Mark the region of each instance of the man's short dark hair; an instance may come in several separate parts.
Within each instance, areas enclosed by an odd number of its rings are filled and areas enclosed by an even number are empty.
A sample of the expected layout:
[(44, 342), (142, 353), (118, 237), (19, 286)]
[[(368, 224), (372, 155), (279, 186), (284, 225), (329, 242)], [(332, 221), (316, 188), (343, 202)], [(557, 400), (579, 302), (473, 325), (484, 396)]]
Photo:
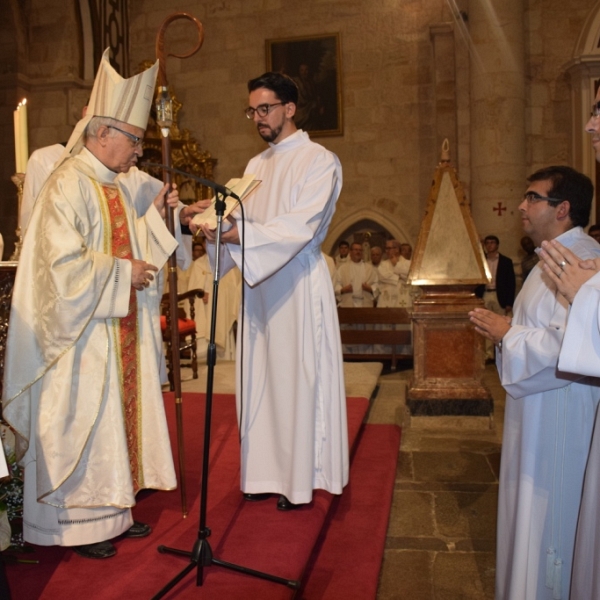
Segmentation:
[(489, 235), (484, 238), (484, 243), (488, 241), (488, 240), (493, 241), (498, 245), (500, 244), (499, 239), (497, 236), (493, 235)]
[(349, 243), (347, 241), (343, 240), (339, 242), (338, 247), (338, 248), (344, 246), (350, 247)]
[(278, 99), (283, 103), (298, 103), (298, 89), (296, 83), (289, 77), (283, 74), (274, 72), (267, 72), (259, 77), (252, 79), (248, 83), (248, 93), (261, 88), (265, 88), (273, 91)]
[(588, 230), (588, 234), (590, 234), (597, 231), (600, 231), (600, 225), (598, 224), (593, 224), (595, 225), (591, 225)]
[(567, 166), (551, 166), (538, 170), (527, 178), (528, 182), (551, 180), (552, 186), (548, 193), (548, 197), (569, 201), (570, 205), (569, 216), (574, 227), (579, 226), (584, 227), (588, 226), (594, 192), (594, 186), (589, 177)]

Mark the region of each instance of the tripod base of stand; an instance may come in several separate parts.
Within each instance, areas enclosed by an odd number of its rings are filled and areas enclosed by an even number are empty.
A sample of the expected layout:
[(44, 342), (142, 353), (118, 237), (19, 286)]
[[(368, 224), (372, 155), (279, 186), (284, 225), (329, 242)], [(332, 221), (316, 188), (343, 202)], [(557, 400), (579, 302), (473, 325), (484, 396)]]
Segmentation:
[(287, 579), (224, 561), (214, 558), (210, 545), (206, 539), (198, 539), (195, 544), (192, 552), (167, 547), (162, 545), (158, 547), (159, 553), (168, 553), (183, 556), (190, 558), (190, 563), (175, 577), (152, 598), (152, 600), (157, 600), (161, 598), (195, 568), (197, 569), (196, 586), (202, 586), (203, 582), (203, 568), (214, 565), (229, 569), (241, 573), (283, 585), (296, 590), (300, 588), (300, 581)]

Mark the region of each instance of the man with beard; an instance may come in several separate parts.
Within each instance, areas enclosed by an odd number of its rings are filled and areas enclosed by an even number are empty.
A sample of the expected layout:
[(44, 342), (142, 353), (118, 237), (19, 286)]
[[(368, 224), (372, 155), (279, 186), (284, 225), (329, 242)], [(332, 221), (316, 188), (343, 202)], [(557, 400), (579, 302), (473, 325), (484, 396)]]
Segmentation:
[[(265, 500), (272, 494), (278, 494), (278, 510), (290, 510), (311, 501), (314, 489), (323, 489), (339, 495), (348, 480), (348, 449), (343, 366), (336, 303), (327, 266), (320, 249), (328, 229), (342, 185), (342, 167), (334, 154), (312, 141), (293, 123), (299, 93), (293, 80), (279, 73), (266, 73), (248, 83), (249, 105), (244, 114), (256, 124), (259, 134), (270, 146), (249, 162), (246, 172), (262, 182), (245, 204), (245, 222), (237, 210), (228, 217), (233, 227), (223, 234), (223, 274), (236, 264), (242, 271), (242, 250), (240, 239), (245, 232), (244, 265), (245, 304), (239, 321), (243, 344), (238, 345), (237, 369), (243, 368), (243, 381), (236, 377), (241, 447), (241, 487), (247, 500)], [(210, 244), (207, 252), (214, 255), (215, 231), (201, 226)]]

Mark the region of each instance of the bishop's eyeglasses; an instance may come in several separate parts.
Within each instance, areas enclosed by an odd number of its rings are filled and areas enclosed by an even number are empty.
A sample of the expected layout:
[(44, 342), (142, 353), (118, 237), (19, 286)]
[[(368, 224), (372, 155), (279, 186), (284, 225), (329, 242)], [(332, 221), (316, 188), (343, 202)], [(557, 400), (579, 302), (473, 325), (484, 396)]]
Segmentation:
[(134, 135), (115, 126), (111, 125), (107, 125), (107, 128), (116, 130), (128, 138), (131, 142), (133, 147), (139, 146), (143, 143), (143, 138)]
[(265, 103), (260, 105), (255, 108), (249, 107), (245, 109), (245, 114), (248, 119), (253, 119), (255, 112), (261, 117), (266, 117), (270, 112), (271, 108), (281, 105), (286, 104), (283, 102), (279, 102), (277, 103), (269, 104)]

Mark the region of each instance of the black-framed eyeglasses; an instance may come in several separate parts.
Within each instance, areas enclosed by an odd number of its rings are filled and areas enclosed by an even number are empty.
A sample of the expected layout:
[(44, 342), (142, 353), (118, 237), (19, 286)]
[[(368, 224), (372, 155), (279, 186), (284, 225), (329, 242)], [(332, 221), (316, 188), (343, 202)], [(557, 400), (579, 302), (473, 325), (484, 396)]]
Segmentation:
[(553, 206), (557, 206), (561, 203), (565, 201), (564, 199), (553, 198), (549, 197), (544, 197), (535, 192), (530, 191), (525, 193), (523, 197), (523, 200), (527, 201), (528, 204), (534, 204), (542, 201), (546, 201)]
[(141, 137), (136, 136), (115, 126), (111, 125), (107, 125), (107, 128), (116, 130), (117, 131), (129, 138), (132, 143), (134, 147), (141, 145), (143, 141), (143, 138)]
[(283, 102), (279, 102), (277, 103), (269, 104), (265, 103), (260, 105), (255, 108), (249, 107), (245, 110), (245, 114), (248, 119), (253, 119), (255, 112), (261, 117), (266, 117), (269, 113), (271, 108), (282, 105), (287, 104)]
[(600, 101), (592, 105), (591, 115), (591, 118), (596, 118), (600, 117)]

